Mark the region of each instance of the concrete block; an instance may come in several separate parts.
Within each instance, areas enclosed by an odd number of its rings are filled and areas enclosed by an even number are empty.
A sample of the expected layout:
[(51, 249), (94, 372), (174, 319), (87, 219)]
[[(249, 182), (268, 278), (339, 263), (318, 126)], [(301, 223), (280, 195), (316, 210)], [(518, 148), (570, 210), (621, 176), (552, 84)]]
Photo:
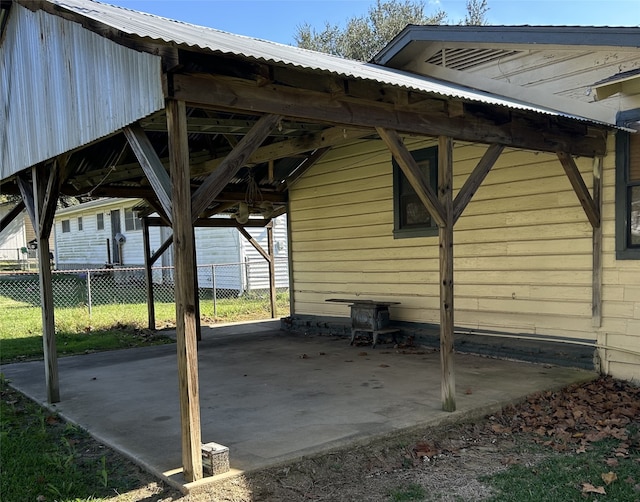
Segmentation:
[(206, 475), (213, 476), (227, 472), (230, 470), (229, 463), (229, 448), (214, 442), (210, 442), (202, 445), (201, 449), (202, 453), (203, 470)]

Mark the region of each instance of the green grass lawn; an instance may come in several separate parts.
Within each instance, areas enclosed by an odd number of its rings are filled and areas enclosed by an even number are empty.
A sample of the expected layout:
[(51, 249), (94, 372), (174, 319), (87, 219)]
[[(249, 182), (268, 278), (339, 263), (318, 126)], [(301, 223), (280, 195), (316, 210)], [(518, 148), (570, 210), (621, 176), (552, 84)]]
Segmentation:
[[(60, 356), (96, 351), (170, 343), (171, 339), (158, 332), (147, 330), (147, 305), (143, 303), (102, 304), (94, 306), (90, 316), (86, 306), (55, 308), (56, 344)], [(41, 307), (0, 295), (0, 362), (5, 363), (15, 361), (43, 358)], [(217, 300), (215, 317), (213, 301), (201, 300), (201, 317), (203, 324), (265, 319), (270, 317), (270, 305), (268, 297), (261, 295), (249, 295), (238, 298)], [(175, 322), (175, 304), (155, 302), (156, 327), (174, 326)], [(279, 293), (277, 299), (277, 310), (280, 315), (287, 315), (289, 306), (288, 293)]]

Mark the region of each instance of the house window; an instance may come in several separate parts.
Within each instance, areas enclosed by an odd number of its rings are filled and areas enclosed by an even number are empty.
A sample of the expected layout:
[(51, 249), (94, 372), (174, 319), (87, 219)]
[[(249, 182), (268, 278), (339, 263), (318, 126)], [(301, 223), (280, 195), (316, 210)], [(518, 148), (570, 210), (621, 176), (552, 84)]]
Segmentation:
[(135, 214), (132, 209), (125, 209), (125, 230), (128, 231), (138, 230), (142, 229), (142, 223), (140, 219)]
[(83, 221), (82, 217), (78, 217), (77, 221), (78, 225), (78, 230), (81, 231), (83, 230)]
[(63, 234), (64, 233), (69, 233), (70, 231), (70, 220), (62, 220), (61, 225)]
[(104, 230), (104, 214), (102, 213), (98, 213), (96, 216), (96, 224), (97, 230)]
[[(393, 163), (394, 219), (394, 238), (433, 236), (438, 233), (436, 224), (397, 163), (394, 158)], [(438, 168), (437, 155), (437, 147), (431, 147), (412, 152), (413, 157), (435, 193), (437, 192), (437, 172)]]
[[(617, 131), (616, 137), (616, 259), (640, 259), (640, 133), (635, 134), (622, 131)], [(618, 124), (633, 129), (640, 130), (640, 109), (621, 113), (618, 118)]]

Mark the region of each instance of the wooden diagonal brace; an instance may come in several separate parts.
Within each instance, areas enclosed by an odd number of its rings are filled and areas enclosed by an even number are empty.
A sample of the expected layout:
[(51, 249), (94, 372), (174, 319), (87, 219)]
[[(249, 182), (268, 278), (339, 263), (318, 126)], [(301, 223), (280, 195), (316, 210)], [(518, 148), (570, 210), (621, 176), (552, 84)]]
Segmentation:
[(172, 216), (171, 203), (171, 180), (161, 161), (146, 134), (140, 125), (134, 124), (123, 129), (125, 136), (144, 172), (166, 216), (170, 221)]
[(248, 158), (254, 153), (275, 127), (281, 118), (279, 115), (265, 115), (259, 119), (249, 132), (243, 137), (214, 172), (210, 174), (196, 191), (191, 198), (192, 208), (192, 221), (196, 220), (205, 210), (209, 204), (224, 188), (235, 175), (246, 163)]
[(455, 224), (475, 193), (482, 183), (505, 147), (501, 145), (494, 144), (489, 147), (473, 171), (469, 176), (456, 196), (453, 205), (454, 209), (453, 223)]
[(240, 232), (267, 262), (271, 263), (271, 255), (266, 251), (262, 247), (252, 235), (244, 229), (242, 225), (236, 222), (236, 227)]
[(429, 185), (429, 183), (419, 168), (412, 155), (407, 149), (398, 133), (394, 130), (380, 128), (376, 128), (378, 133), (389, 149), (411, 185), (420, 199), (436, 222), (439, 227), (446, 227), (446, 221), (444, 208)]
[(586, 185), (572, 156), (564, 152), (557, 152), (557, 155), (574, 190), (593, 228), (598, 228), (600, 225), (600, 212), (592, 197)]

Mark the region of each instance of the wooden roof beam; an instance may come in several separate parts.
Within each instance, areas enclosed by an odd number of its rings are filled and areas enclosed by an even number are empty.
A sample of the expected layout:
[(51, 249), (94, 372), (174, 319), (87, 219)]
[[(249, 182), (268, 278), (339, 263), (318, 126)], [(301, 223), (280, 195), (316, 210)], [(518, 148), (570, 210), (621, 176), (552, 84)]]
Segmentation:
[(562, 126), (576, 124), (571, 119), (499, 107), (511, 116), (510, 122), (497, 124), (485, 115), (466, 113), (464, 117), (449, 116), (445, 113), (414, 110), (409, 106), (360, 99), (347, 96), (336, 97), (328, 93), (275, 85), (256, 86), (255, 82), (231, 77), (187, 75), (177, 74), (173, 76), (173, 97), (187, 101), (191, 105), (218, 109), (275, 114), (308, 121), (324, 122), (349, 126), (383, 128), (430, 136), (446, 135), (455, 139), (479, 143), (498, 144), (511, 147), (538, 151), (555, 152), (562, 151), (575, 155), (591, 157), (602, 155), (606, 152), (606, 132), (604, 128), (596, 137), (565, 130)]

